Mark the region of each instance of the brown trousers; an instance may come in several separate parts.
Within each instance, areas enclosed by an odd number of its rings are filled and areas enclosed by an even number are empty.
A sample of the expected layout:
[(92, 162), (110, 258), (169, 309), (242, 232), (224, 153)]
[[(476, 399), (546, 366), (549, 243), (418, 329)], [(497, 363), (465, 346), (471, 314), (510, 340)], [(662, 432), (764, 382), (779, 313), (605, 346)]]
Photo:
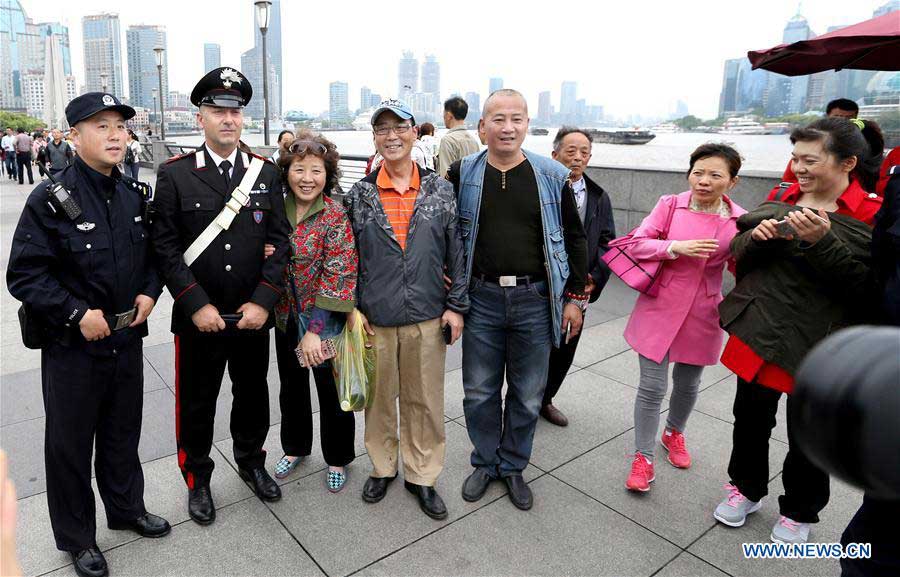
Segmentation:
[[(398, 472), (398, 447), (403, 460), (405, 480), (418, 485), (433, 486), (443, 467), (445, 451), (444, 408), (444, 379), (446, 346), (441, 335), (440, 318), (399, 327), (372, 327), (375, 333), (372, 339), (377, 352), (376, 375), (372, 405), (365, 412), (365, 444), (374, 468), (371, 477), (392, 477)], [(399, 436), (398, 431), (398, 397), (399, 401)]]

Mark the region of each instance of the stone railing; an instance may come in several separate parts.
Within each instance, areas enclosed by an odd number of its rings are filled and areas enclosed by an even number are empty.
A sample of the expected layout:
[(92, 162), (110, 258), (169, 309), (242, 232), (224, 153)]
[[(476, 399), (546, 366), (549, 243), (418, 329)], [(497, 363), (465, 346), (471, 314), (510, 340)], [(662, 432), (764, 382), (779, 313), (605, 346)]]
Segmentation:
[[(639, 224), (656, 204), (660, 196), (682, 192), (689, 189), (685, 171), (675, 170), (620, 167), (588, 166), (586, 173), (609, 194), (612, 202), (617, 233), (623, 235)], [(739, 183), (729, 195), (733, 201), (748, 210), (752, 209), (764, 200), (768, 192), (780, 182), (781, 173), (771, 172), (749, 172), (741, 175)]]

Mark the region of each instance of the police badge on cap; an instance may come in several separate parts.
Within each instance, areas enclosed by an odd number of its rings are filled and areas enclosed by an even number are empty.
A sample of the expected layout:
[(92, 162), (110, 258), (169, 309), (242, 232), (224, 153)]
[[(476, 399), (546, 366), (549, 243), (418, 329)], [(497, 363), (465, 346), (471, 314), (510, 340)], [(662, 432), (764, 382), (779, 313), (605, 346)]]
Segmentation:
[(196, 106), (204, 105), (231, 108), (241, 108), (249, 102), (252, 96), (252, 88), (247, 78), (235, 69), (227, 67), (220, 67), (209, 72), (197, 83), (191, 94), (191, 102)]

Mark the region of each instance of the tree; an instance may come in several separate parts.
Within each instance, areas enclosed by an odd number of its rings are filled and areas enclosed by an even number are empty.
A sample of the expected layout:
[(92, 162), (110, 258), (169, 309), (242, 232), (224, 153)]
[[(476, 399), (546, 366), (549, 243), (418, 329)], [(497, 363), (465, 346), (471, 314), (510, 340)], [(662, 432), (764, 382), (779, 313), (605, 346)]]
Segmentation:
[(0, 111), (0, 130), (10, 127), (15, 130), (21, 128), (27, 132), (31, 132), (41, 128), (46, 128), (45, 122), (22, 113), (18, 113), (5, 111)]
[(890, 111), (880, 115), (876, 122), (884, 130), (888, 130), (895, 131), (900, 130), (900, 111)]
[(703, 124), (702, 120), (692, 115), (688, 115), (673, 121), (675, 122), (673, 123), (682, 129), (689, 131)]

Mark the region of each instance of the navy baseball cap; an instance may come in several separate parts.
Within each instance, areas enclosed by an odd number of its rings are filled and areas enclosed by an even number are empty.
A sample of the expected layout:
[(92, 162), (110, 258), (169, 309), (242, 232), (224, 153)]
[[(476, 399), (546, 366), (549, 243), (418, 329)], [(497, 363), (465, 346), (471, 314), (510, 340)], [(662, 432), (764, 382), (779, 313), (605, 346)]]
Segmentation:
[(99, 112), (107, 110), (113, 110), (121, 113), (125, 120), (130, 119), (135, 116), (135, 111), (132, 107), (123, 104), (113, 95), (101, 92), (90, 92), (81, 95), (70, 101), (65, 110), (66, 119), (70, 127), (73, 126), (79, 122), (88, 118)]
[(402, 120), (411, 120), (413, 125), (415, 125), (415, 120), (412, 111), (407, 104), (400, 100), (394, 99), (389, 99), (381, 102), (371, 117), (371, 125), (375, 125), (379, 116), (384, 112), (389, 111), (395, 114)]

